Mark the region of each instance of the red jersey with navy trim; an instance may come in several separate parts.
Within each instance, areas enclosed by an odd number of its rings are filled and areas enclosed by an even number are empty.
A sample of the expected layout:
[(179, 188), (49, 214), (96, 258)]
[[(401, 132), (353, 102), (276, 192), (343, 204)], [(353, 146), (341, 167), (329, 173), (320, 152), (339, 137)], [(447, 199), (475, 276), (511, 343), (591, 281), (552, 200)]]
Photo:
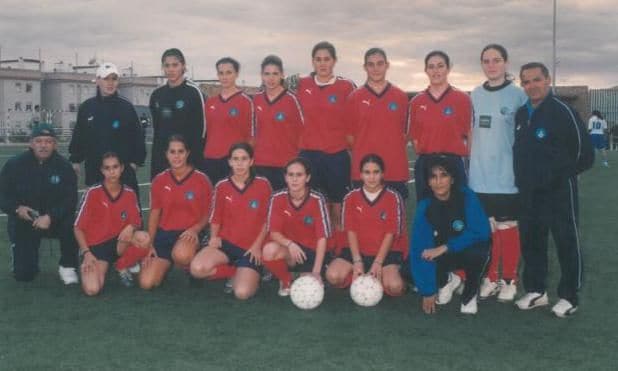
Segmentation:
[(120, 193), (114, 199), (102, 184), (98, 184), (88, 189), (84, 195), (74, 225), (84, 232), (88, 246), (97, 245), (109, 240), (117, 237), (120, 233), (127, 225), (132, 225), (140, 229), (142, 222), (137, 197), (134, 191), (130, 187), (122, 186)]
[(384, 239), (385, 234), (390, 233), (394, 234), (394, 243), (389, 251), (405, 251), (405, 246), (395, 243), (404, 232), (405, 224), (405, 213), (404, 204), (400, 196), (397, 192), (385, 187), (374, 201), (369, 201), (361, 187), (348, 193), (344, 199), (342, 210), (342, 223), (345, 231), (355, 231), (358, 238), (360, 252), (364, 256), (376, 256)]
[(158, 227), (164, 230), (185, 230), (196, 224), (205, 216), (210, 212), (212, 193), (212, 185), (207, 175), (197, 170), (193, 170), (186, 175), (183, 179), (177, 180), (169, 168), (157, 175), (153, 180), (151, 188), (151, 209), (160, 209), (161, 213)]
[(345, 101), (348, 96), (356, 87), (352, 81), (339, 77), (335, 78), (334, 83), (320, 86), (316, 84), (314, 74), (300, 79), (296, 94), (303, 110), (305, 122), (305, 127), (301, 135), (300, 148), (307, 150), (316, 150), (331, 154), (345, 150), (348, 146), (346, 138), (347, 134), (345, 116)]
[(374, 153), (380, 156), (385, 162), (385, 181), (407, 181), (409, 177), (408, 159), (406, 149), (407, 142), (406, 121), (406, 113), (408, 101), (406, 93), (389, 83), (381, 94), (377, 94), (366, 84), (353, 92), (348, 98), (346, 106), (350, 134), (355, 138), (352, 150), (352, 159), (351, 176), (353, 180), (360, 181), (360, 160), (367, 154)]
[(218, 159), (226, 157), (231, 146), (236, 143), (248, 141), (251, 136), (251, 131), (253, 124), (254, 113), (252, 100), (248, 95), (240, 91), (225, 99), (220, 95), (218, 95), (207, 99), (204, 109), (208, 126), (208, 134), (206, 144), (204, 148), (204, 157), (211, 159)]
[(270, 184), (266, 178), (255, 176), (242, 190), (237, 187), (229, 177), (216, 183), (213, 206), (210, 216), (210, 223), (220, 225), (219, 237), (230, 242), (235, 245), (247, 250), (251, 247), (266, 224), (269, 201), (272, 191)]
[(254, 95), (255, 124), (252, 134), (255, 141), (255, 165), (261, 166), (282, 167), (290, 160), (297, 156), (299, 148), (298, 146), (301, 133), (303, 129), (304, 119), (297, 97), (285, 89), (278, 97), (270, 101), (265, 92)]
[(315, 250), (317, 247), (317, 243), (320, 238), (329, 238), (331, 235), (331, 226), (324, 196), (320, 193), (316, 191), (310, 191), (302, 204), (298, 207), (294, 206), (291, 200), (288, 190), (287, 189), (277, 192), (272, 196), (268, 213), (268, 232), (278, 232), (282, 234), (287, 238), (305, 247)]
[(429, 93), (428, 89), (418, 94), (411, 100), (409, 105), (408, 124), (410, 135), (415, 144), (416, 154), (447, 153), (465, 156), (469, 156), (469, 147), (468, 143), (472, 121), (472, 103), (468, 94), (450, 86), (437, 100)]

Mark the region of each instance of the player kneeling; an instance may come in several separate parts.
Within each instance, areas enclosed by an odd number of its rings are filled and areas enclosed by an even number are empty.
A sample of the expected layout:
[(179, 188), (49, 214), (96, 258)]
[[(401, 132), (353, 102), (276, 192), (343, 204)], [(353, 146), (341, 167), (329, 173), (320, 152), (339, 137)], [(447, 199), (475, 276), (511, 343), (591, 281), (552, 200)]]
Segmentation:
[(331, 226), (325, 199), (322, 194), (311, 189), (309, 185), (311, 174), (310, 166), (307, 160), (302, 158), (297, 158), (290, 161), (285, 167), (285, 180), (287, 187), (273, 195), (269, 207), (267, 228), (272, 240), (264, 246), (264, 264), (280, 282), (279, 296), (286, 296), (290, 295), (290, 284), (293, 279), (287, 267), (292, 267), (301, 272), (309, 272), (321, 282), (321, 272), (324, 266), (327, 244), (327, 238), (331, 236)]
[(128, 286), (132, 285), (132, 277), (128, 269), (138, 263), (149, 252), (150, 238), (148, 233), (139, 230), (142, 223), (136, 195), (134, 191), (120, 182), (124, 167), (116, 153), (108, 152), (102, 156), (101, 171), (104, 177), (103, 182), (88, 189), (84, 195), (74, 227), (74, 233), (80, 249), (80, 255), (83, 259), (81, 266), (82, 288), (85, 293), (90, 296), (96, 295), (102, 290), (109, 265), (115, 262), (123, 283)]
[(232, 172), (230, 176), (218, 182), (215, 188), (214, 204), (210, 216), (210, 239), (208, 245), (198, 253), (191, 263), (190, 270), (193, 277), (201, 279), (205, 278), (210, 280), (232, 278), (232, 290), (238, 299), (247, 299), (254, 295), (259, 286), (263, 244), (266, 234), (266, 218), (269, 200), (272, 192), (270, 184), (266, 178), (255, 176), (253, 168), (253, 149), (248, 143), (236, 143), (229, 149), (228, 162)]
[(345, 196), (342, 213), (342, 223), (348, 237), (348, 244), (330, 264), (326, 273), (327, 281), (336, 287), (347, 288), (357, 278), (366, 273), (376, 278), (382, 285), (386, 294), (392, 296), (399, 296), (404, 293), (405, 285), (399, 271), (406, 249), (404, 227), (405, 210), (401, 196), (395, 191), (384, 186), (384, 162), (378, 155), (368, 154), (361, 159), (360, 168), (362, 183), (361, 187), (352, 191)]

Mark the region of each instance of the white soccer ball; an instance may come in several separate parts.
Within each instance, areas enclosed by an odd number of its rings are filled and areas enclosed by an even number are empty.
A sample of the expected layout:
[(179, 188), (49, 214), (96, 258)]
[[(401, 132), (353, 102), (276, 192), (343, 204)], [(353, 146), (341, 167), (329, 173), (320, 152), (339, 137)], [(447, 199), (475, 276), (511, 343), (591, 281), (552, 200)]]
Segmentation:
[(300, 277), (293, 282), (290, 289), (290, 297), (293, 304), (300, 309), (308, 310), (316, 308), (322, 303), (324, 296), (324, 288), (321, 282), (313, 276), (306, 275)]
[(353, 301), (360, 306), (368, 307), (377, 305), (381, 300), (383, 296), (383, 288), (381, 282), (371, 275), (363, 275), (354, 280), (350, 288), (350, 294)]

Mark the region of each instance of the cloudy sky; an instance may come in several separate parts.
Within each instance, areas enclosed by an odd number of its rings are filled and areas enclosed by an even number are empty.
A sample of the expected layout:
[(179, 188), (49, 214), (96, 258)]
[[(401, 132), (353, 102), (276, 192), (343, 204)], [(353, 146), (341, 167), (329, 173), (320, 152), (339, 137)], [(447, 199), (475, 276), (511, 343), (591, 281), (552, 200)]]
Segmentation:
[[(328, 40), (337, 46), (339, 57), (336, 73), (363, 83), (362, 54), (371, 46), (382, 46), (391, 60), (389, 80), (407, 90), (423, 89), (427, 83), (423, 70), (423, 56), (432, 49), (442, 49), (449, 53), (454, 63), (450, 79), (453, 85), (467, 89), (479, 84), (483, 78), (480, 72), (479, 55), (481, 48), (488, 43), (497, 42), (507, 47), (510, 54), (510, 71), (516, 74), (521, 63), (536, 60), (552, 65), (552, 0), (432, 0), (362, 0), (260, 1), (218, 0), (127, 1), (1, 0), (0, 41), (2, 58), (37, 57), (39, 47), (48, 67), (57, 62), (74, 63), (77, 53), (79, 64), (85, 64), (93, 55), (127, 68), (132, 61), (138, 75), (160, 74), (159, 56), (167, 47), (178, 47), (185, 52), (189, 69), (196, 79), (215, 78), (214, 62), (220, 57), (230, 55), (242, 63), (241, 80), (253, 85), (259, 82), (259, 64), (264, 56), (273, 53), (282, 56), (287, 74), (310, 72), (310, 49), (317, 41)], [(558, 64), (557, 81), (559, 85), (587, 85), (597, 88), (618, 86), (618, 12), (616, 0), (558, 0)]]

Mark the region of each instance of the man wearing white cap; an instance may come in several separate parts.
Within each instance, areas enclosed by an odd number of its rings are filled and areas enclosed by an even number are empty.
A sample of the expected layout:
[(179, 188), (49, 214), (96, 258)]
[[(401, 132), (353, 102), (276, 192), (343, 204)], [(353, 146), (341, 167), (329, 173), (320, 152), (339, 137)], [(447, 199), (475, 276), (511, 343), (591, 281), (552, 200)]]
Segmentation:
[(79, 175), (80, 163), (85, 160), (85, 184), (90, 185), (102, 181), (102, 175), (100, 168), (102, 155), (108, 152), (115, 152), (126, 166), (121, 181), (138, 192), (138, 187), (135, 171), (138, 166), (142, 166), (146, 156), (144, 135), (135, 109), (131, 102), (118, 94), (119, 74), (117, 67), (113, 64), (107, 62), (100, 65), (96, 72), (96, 78), (97, 92), (96, 96), (88, 99), (80, 105), (75, 126), (69, 147), (70, 159), (75, 171)]

